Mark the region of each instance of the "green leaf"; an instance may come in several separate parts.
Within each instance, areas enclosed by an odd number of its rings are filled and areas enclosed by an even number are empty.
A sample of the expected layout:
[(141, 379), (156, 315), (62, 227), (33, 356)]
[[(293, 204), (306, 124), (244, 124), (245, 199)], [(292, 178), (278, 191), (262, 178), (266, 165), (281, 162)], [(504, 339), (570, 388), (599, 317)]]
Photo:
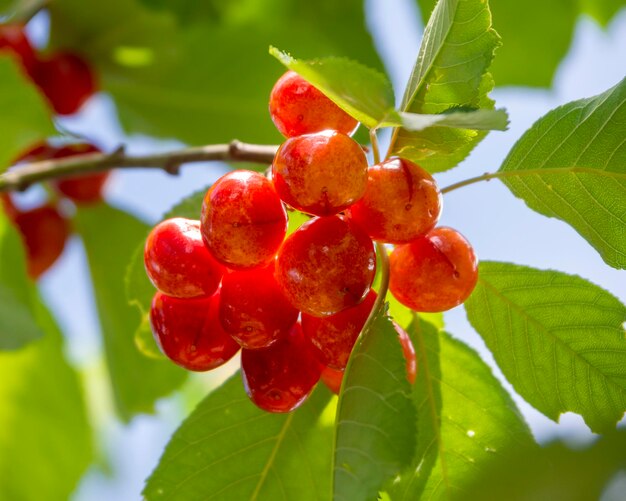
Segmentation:
[(76, 227), (83, 240), (89, 261), (97, 306), (102, 328), (107, 361), (117, 409), (121, 419), (128, 420), (135, 414), (141, 412), (152, 412), (155, 400), (169, 394), (184, 381), (187, 373), (173, 364), (148, 358), (138, 351), (133, 338), (138, 324), (136, 312), (126, 301), (124, 278), (129, 257), (146, 234), (149, 227), (132, 216), (116, 209), (102, 205), (80, 209), (75, 219)]
[(407, 379), (406, 363), (397, 334), (389, 318), (383, 312), (379, 312), (362, 333), (352, 353), (344, 378), (337, 414), (333, 499), (375, 499), (378, 492), (386, 480), (410, 463), (415, 449), (415, 410), (411, 397), (411, 386)]
[(387, 77), (379, 72), (354, 61), (344, 58), (324, 58), (307, 61), (296, 59), (274, 47), (270, 47), (270, 53), (284, 65), (291, 70), (295, 71), (321, 91), (345, 111), (364, 125), (370, 129), (388, 125), (391, 119), (394, 123), (401, 122), (394, 109), (395, 101), (392, 87)]
[(502, 371), (518, 393), (537, 409), (553, 420), (558, 420), (560, 414), (569, 411), (582, 415), (588, 426), (595, 432), (605, 432), (613, 429), (626, 410), (626, 335), (623, 324), (626, 320), (626, 307), (605, 290), (581, 278), (554, 271), (545, 271), (506, 263), (484, 262), (479, 267), (479, 281), (475, 291), (465, 304), (470, 323), (482, 336)]
[(484, 130), (498, 130), (503, 131), (507, 129), (508, 125), (508, 115), (504, 109), (493, 110), (485, 109), (461, 111), (456, 111), (434, 115), (430, 115), (400, 112), (401, 124), (405, 129), (411, 131), (420, 131), (430, 127), (445, 127), (465, 129)]
[(365, 25), (363, 0), (323, 0), (314, 4), (303, 3), (296, 0), (252, 0), (244, 2), (213, 2), (215, 8), (200, 6), (200, 13), (183, 26), (179, 23), (178, 2), (161, 3), (161, 9), (148, 8), (138, 0), (112, 0), (105, 2), (85, 2), (81, 0), (56, 0), (50, 4), (52, 46), (78, 50), (97, 66), (103, 89), (112, 95), (126, 131), (177, 139), (194, 144), (225, 142), (240, 137), (252, 142), (275, 142), (281, 139), (270, 119), (267, 107), (271, 89), (281, 71), (266, 54), (269, 44), (283, 45), (310, 58), (319, 54), (353, 57), (378, 68), (382, 66)]
[(462, 493), (470, 481), (478, 474), (522, 449), (533, 447), (534, 441), (526, 424), (511, 398), (476, 352), (460, 341), (423, 320), (416, 318), (408, 331), (418, 356), (418, 377), (413, 390), (413, 400), (418, 411), (417, 422), (417, 450), (411, 466), (387, 488), (392, 499), (447, 499), (456, 493)]
[(63, 353), (62, 337), (50, 314), (41, 303), (36, 303), (31, 312), (45, 331), (45, 337), (31, 343), (20, 351), (0, 354), (0, 467), (0, 499), (31, 501), (68, 499), (93, 458), (92, 438), (81, 384), (77, 372), (68, 365)]
[(523, 199), (530, 208), (544, 215), (561, 219), (575, 228), (601, 255), (608, 264), (616, 268), (626, 268), (626, 147), (624, 142), (626, 118), (626, 78), (614, 87), (597, 96), (572, 102), (553, 110), (536, 122), (515, 145), (501, 166), (502, 180), (516, 196)]
[[(495, 48), (499, 46), (499, 37), (491, 26), (491, 14), (486, 0), (439, 0), (425, 30), (417, 61), (406, 89), (400, 111), (421, 114), (440, 114), (459, 107), (478, 109), (493, 109), (495, 103), (486, 95), (493, 89), (493, 81), (488, 71)], [(431, 172), (443, 171), (453, 167), (463, 160), (486, 133), (474, 130), (442, 128), (438, 127), (417, 132), (411, 132), (405, 129), (395, 129), (388, 155), (397, 155), (415, 161)]]
[(626, 434), (623, 430), (599, 438), (593, 445), (582, 448), (573, 449), (560, 442), (553, 442), (542, 448), (518, 450), (515, 455), (504, 460), (490, 463), (489, 468), (474, 477), (472, 488), (456, 499), (463, 501), (468, 499), (521, 501), (526, 500), (554, 500), (585, 501), (593, 499), (620, 499), (608, 495), (604, 490), (607, 484), (619, 470), (623, 473), (626, 463), (624, 452), (626, 448)]
[(244, 392), (241, 377), (237, 374), (205, 398), (174, 434), (157, 467), (149, 479), (143, 493), (147, 500), (231, 499), (294, 500), (330, 500), (330, 464), (332, 441), (332, 419), (328, 419), (325, 412), (330, 400), (330, 393), (324, 388), (318, 388), (301, 408), (289, 414), (273, 414), (260, 410), (251, 403)]
[(41, 141), (55, 132), (45, 101), (37, 91), (34, 85), (22, 71), (18, 68), (18, 64), (10, 56), (0, 55), (0, 110), (2, 110), (0, 117), (0, 168), (0, 174), (26, 149)]

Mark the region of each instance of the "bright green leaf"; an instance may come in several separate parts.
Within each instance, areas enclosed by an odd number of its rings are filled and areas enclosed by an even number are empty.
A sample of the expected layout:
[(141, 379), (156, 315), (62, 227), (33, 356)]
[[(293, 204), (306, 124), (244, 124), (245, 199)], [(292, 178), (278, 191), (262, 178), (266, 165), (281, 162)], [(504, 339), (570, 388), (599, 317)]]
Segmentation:
[(17, 63), (12, 58), (5, 55), (0, 55), (0, 117), (0, 173), (2, 173), (21, 152), (51, 135), (55, 132), (45, 101), (28, 78), (18, 67)]
[[(489, 6), (486, 0), (439, 0), (425, 30), (417, 61), (402, 100), (401, 111), (420, 114), (440, 114), (456, 108), (492, 109), (495, 103), (487, 96), (493, 87), (493, 80), (488, 72), (495, 50), (499, 45), (499, 37), (492, 28)], [(444, 128), (439, 127), (413, 133), (405, 129), (397, 129), (393, 135), (389, 153), (413, 160), (431, 172), (439, 172), (453, 167), (466, 157), (473, 148), (485, 135), (484, 131)]]
[(80, 209), (75, 219), (76, 227), (83, 240), (89, 261), (97, 306), (103, 333), (106, 356), (117, 409), (121, 417), (127, 421), (137, 412), (152, 412), (155, 400), (169, 394), (185, 380), (186, 372), (172, 364), (145, 357), (136, 347), (134, 337), (139, 322), (136, 311), (127, 303), (124, 284), (124, 276), (129, 258), (147, 233), (148, 227), (130, 215), (102, 204), (98, 206)]
[(522, 198), (530, 208), (544, 215), (561, 219), (575, 228), (601, 255), (608, 264), (616, 268), (626, 268), (626, 144), (624, 140), (626, 132), (626, 78), (614, 87), (595, 97), (572, 102), (553, 110), (539, 120), (520, 138), (503, 163), (500, 172), (505, 174), (501, 179), (517, 197)]
[(410, 463), (415, 449), (415, 410), (411, 397), (411, 386), (407, 379), (406, 364), (396, 331), (386, 314), (379, 312), (362, 333), (352, 353), (344, 378), (337, 414), (333, 500), (374, 499), (386, 480)]
[(580, 414), (594, 432), (605, 432), (613, 429), (626, 410), (626, 333), (623, 325), (626, 320), (626, 307), (605, 290), (579, 277), (553, 271), (545, 271), (506, 263), (484, 262), (479, 267), (479, 281), (475, 291), (465, 304), (469, 320), (485, 341), (502, 371), (518, 393), (537, 409), (553, 420), (558, 420), (560, 414), (569, 411)]
[(471, 348), (428, 323), (416, 318), (408, 331), (418, 356), (418, 377), (413, 390), (413, 397), (417, 410), (417, 450), (411, 467), (404, 471), (387, 489), (393, 499), (447, 499), (455, 493), (461, 493), (471, 480), (494, 463), (499, 463), (519, 450), (534, 446), (533, 437), (510, 396), (502, 387), (489, 368)]
[(324, 387), (319, 387), (302, 407), (289, 414), (273, 414), (260, 410), (252, 404), (244, 392), (241, 377), (237, 374), (205, 398), (174, 434), (154, 472), (148, 480), (143, 494), (148, 501), (160, 499), (171, 500), (207, 499), (260, 500), (329, 500), (332, 438), (332, 420), (327, 420), (323, 412), (329, 404), (330, 394)]
[(484, 109), (461, 111), (456, 111), (434, 115), (430, 115), (401, 112), (401, 124), (406, 130), (413, 131), (420, 131), (430, 127), (445, 127), (465, 129), (484, 130), (498, 130), (503, 131), (507, 129), (508, 125), (508, 116), (505, 110), (501, 109), (496, 110)]
[(90, 463), (93, 455), (92, 438), (82, 388), (78, 375), (68, 364), (63, 353), (62, 337), (50, 314), (41, 303), (36, 303), (31, 312), (45, 331), (44, 338), (34, 341), (20, 351), (0, 354), (0, 473), (0, 499), (31, 501), (68, 499)]

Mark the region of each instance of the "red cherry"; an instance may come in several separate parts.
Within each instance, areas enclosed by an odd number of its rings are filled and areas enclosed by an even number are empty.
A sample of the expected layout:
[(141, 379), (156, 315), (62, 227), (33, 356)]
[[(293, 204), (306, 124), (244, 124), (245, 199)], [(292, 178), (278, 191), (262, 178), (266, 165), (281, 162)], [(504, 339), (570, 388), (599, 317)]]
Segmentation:
[(213, 294), (217, 289), (225, 269), (213, 257), (203, 242), (199, 221), (180, 218), (173, 218), (162, 222), (153, 228), (146, 241), (144, 252), (144, 261), (147, 274), (155, 287), (165, 294), (173, 297), (188, 298)]
[(277, 192), (285, 203), (301, 211), (321, 216), (333, 215), (345, 209), (362, 197), (365, 192), (367, 181), (367, 159), (361, 147), (356, 142), (346, 135), (331, 130), (322, 132), (295, 137), (286, 140), (277, 151), (272, 167), (272, 178)]
[(328, 367), (324, 367), (321, 373), (321, 378), (323, 382), (329, 389), (329, 390), (338, 395), (339, 394), (344, 374), (344, 370), (339, 370)]
[(232, 358), (239, 350), (239, 346), (222, 328), (218, 318), (219, 298), (219, 291), (212, 296), (185, 299), (175, 298), (157, 292), (153, 299), (150, 316), (153, 332), (156, 340), (165, 355), (177, 364), (189, 370), (196, 371), (207, 371), (222, 365)]
[(17, 24), (8, 24), (4, 25), (0, 25), (0, 55), (7, 53), (16, 57), (28, 75), (33, 75), (37, 64), (37, 58), (35, 52), (30, 43), (24, 31), (24, 26)]
[(47, 98), (57, 114), (64, 115), (70, 115), (78, 112), (83, 105), (97, 90), (96, 78), (90, 65), (83, 58), (76, 54), (68, 52), (59, 52), (51, 55), (48, 59), (40, 61), (36, 69), (35, 81)]
[(68, 222), (55, 207), (47, 205), (24, 212), (18, 211), (14, 218), (15, 223), (22, 235), (25, 244), (27, 257), (27, 272), (31, 278), (36, 279), (51, 267), (63, 252), (70, 230)]
[(270, 95), (269, 108), (272, 120), (280, 132), (287, 137), (292, 137), (310, 133), (318, 132), (329, 129), (338, 131), (348, 135), (353, 134), (358, 125), (357, 121), (346, 113), (320, 91), (293, 71), (287, 71), (275, 84)]
[(207, 191), (202, 208), (201, 227), (204, 240), (216, 259), (230, 268), (243, 269), (269, 264), (276, 254), (285, 236), (288, 222), (285, 209), (271, 182), (259, 173), (242, 170), (237, 170), (223, 176)]
[(416, 311), (429, 312), (438, 312), (450, 309), (464, 302), (474, 289), (478, 276), (476, 257), (470, 244), (461, 234), (450, 228), (440, 227), (407, 244), (397, 246), (390, 256), (390, 291), (402, 304)]
[(284, 296), (274, 277), (274, 263), (268, 267), (233, 272), (225, 275), (222, 282), (220, 309), (220, 318), (225, 329), (244, 348), (255, 349), (269, 346), (281, 337), (285, 337), (297, 320), (299, 312), (290, 304)]
[(309, 395), (320, 378), (321, 366), (314, 355), (313, 348), (303, 334), (300, 326), (297, 322), (292, 328), (288, 336), (277, 341), (269, 347), (255, 350), (242, 349), (241, 366), (244, 385), (246, 391), (251, 400), (260, 408), (270, 412), (288, 412), (293, 410), (303, 403)]
[[(101, 173), (89, 174), (70, 177), (56, 181), (54, 185), (58, 192), (80, 205), (88, 205), (102, 201), (102, 193), (106, 183), (109, 178), (110, 172), (103, 172)], [(100, 149), (93, 145), (88, 143), (79, 143), (77, 144), (70, 144), (54, 150), (53, 154), (49, 158), (56, 159), (91, 153), (101, 153)]]
[(417, 376), (417, 359), (415, 350), (409, 335), (404, 330), (396, 321), (392, 321), (394, 327), (398, 335), (398, 339), (401, 345), (406, 364), (407, 379), (410, 384), (414, 384)]
[(305, 223), (286, 239), (277, 256), (276, 277), (289, 301), (302, 312), (315, 316), (328, 316), (360, 303), (369, 291), (375, 274), (375, 254), (372, 241), (360, 228), (338, 216), (315, 218)]
[(302, 325), (304, 334), (308, 337), (319, 352), (319, 359), (325, 365), (337, 370), (344, 370), (355, 343), (374, 305), (377, 295), (375, 291), (370, 290), (364, 300), (356, 306), (344, 310), (336, 314), (321, 318), (302, 313)]
[(368, 168), (368, 186), (363, 197), (348, 209), (347, 214), (375, 240), (392, 243), (405, 243), (423, 235), (434, 228), (440, 216), (442, 205), (441, 195), (434, 180), (430, 174), (415, 164), (405, 159), (394, 158)]

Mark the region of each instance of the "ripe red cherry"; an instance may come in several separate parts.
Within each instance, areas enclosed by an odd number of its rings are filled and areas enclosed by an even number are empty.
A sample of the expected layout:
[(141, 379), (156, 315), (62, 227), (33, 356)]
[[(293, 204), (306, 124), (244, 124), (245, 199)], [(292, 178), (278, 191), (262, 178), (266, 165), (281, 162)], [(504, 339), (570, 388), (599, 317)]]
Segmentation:
[(417, 359), (415, 350), (409, 335), (399, 324), (394, 321), (392, 321), (394, 327), (398, 336), (398, 339), (401, 345), (406, 364), (407, 379), (410, 384), (414, 384), (417, 376)]
[(344, 370), (355, 343), (372, 309), (377, 296), (376, 291), (370, 290), (364, 300), (356, 306), (344, 310), (336, 314), (322, 318), (302, 314), (302, 325), (304, 333), (318, 350), (319, 358), (324, 365), (340, 370)]
[(47, 98), (57, 114), (64, 115), (70, 115), (78, 112), (83, 105), (97, 90), (97, 84), (95, 75), (89, 63), (76, 54), (68, 52), (59, 52), (51, 55), (48, 59), (40, 61), (35, 72), (35, 81)]
[(33, 75), (37, 64), (37, 58), (34, 50), (24, 32), (24, 26), (17, 24), (8, 24), (4, 25), (0, 25), (0, 54), (8, 53), (14, 55), (23, 67), (27, 74)]
[(260, 408), (270, 412), (288, 412), (293, 410), (303, 403), (319, 380), (322, 367), (314, 356), (313, 348), (303, 334), (300, 326), (297, 322), (292, 328), (287, 337), (277, 341), (269, 347), (255, 350), (242, 349), (241, 364), (242, 374), (245, 390), (252, 401)]
[(218, 318), (219, 298), (219, 291), (212, 296), (185, 299), (175, 298), (157, 292), (153, 299), (150, 316), (153, 333), (157, 342), (165, 355), (177, 364), (189, 370), (196, 371), (207, 371), (224, 364), (236, 354), (240, 347), (222, 328)]
[(392, 243), (405, 243), (423, 235), (434, 228), (440, 216), (442, 205), (441, 195), (434, 180), (430, 174), (415, 164), (405, 159), (394, 158), (368, 168), (368, 186), (363, 197), (347, 210), (347, 214), (375, 240)]
[(339, 370), (328, 367), (324, 367), (321, 373), (321, 378), (323, 382), (329, 389), (329, 390), (338, 395), (340, 391), (341, 386), (344, 374), (344, 370)]
[(315, 316), (327, 316), (359, 304), (369, 291), (375, 272), (375, 254), (372, 241), (360, 228), (338, 216), (315, 218), (305, 223), (286, 239), (278, 254), (276, 270), (277, 280), (289, 301), (302, 312)]
[(462, 235), (450, 228), (441, 227), (407, 244), (397, 246), (390, 256), (390, 291), (402, 304), (416, 311), (429, 312), (436, 312), (448, 310), (464, 302), (474, 289), (478, 277), (476, 257), (470, 244)]
[(244, 348), (253, 349), (267, 347), (280, 338), (286, 336), (297, 320), (299, 313), (287, 300), (284, 296), (274, 277), (274, 267), (273, 263), (269, 267), (257, 268), (249, 270), (235, 271), (224, 276), (222, 283), (220, 309), (220, 319), (225, 330)]
[[(102, 201), (102, 193), (105, 185), (109, 177), (110, 172), (99, 173), (74, 176), (56, 181), (54, 185), (58, 192), (80, 205), (88, 205)], [(102, 151), (92, 144), (86, 143), (79, 143), (64, 146), (55, 150), (49, 158), (63, 158), (91, 153), (98, 153)]]
[(70, 233), (70, 228), (67, 221), (55, 207), (47, 205), (23, 212), (18, 211), (14, 218), (15, 223), (22, 235), (26, 249), (27, 261), (27, 271), (29, 276), (34, 279), (38, 278), (53, 265), (62, 253)]
[(343, 210), (362, 197), (365, 192), (367, 181), (367, 159), (361, 147), (347, 135), (328, 130), (323, 132), (295, 137), (286, 140), (277, 151), (272, 167), (272, 176), (275, 188), (284, 202), (301, 211), (321, 216), (333, 215)]
[(292, 137), (331, 129), (350, 135), (356, 130), (359, 123), (340, 108), (320, 91), (293, 71), (287, 71), (275, 84), (270, 95), (269, 108), (272, 120), (280, 132), (287, 137)]
[(232, 269), (244, 269), (268, 264), (273, 259), (285, 236), (288, 222), (286, 211), (271, 182), (262, 175), (251, 171), (239, 170), (224, 175), (208, 190), (202, 206), (201, 227), (204, 240), (216, 259)]
[(174, 218), (162, 222), (153, 228), (147, 239), (144, 251), (144, 260), (146, 271), (154, 286), (162, 292), (172, 297), (187, 298), (212, 294), (217, 290), (224, 271), (223, 266), (216, 261), (203, 243), (199, 221), (178, 218)]

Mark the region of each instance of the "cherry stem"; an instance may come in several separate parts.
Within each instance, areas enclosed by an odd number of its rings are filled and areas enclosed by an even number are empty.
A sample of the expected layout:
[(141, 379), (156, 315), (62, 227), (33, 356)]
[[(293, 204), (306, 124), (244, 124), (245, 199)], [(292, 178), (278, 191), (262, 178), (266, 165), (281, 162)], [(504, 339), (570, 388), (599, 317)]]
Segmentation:
[(19, 165), (0, 175), (0, 192), (23, 191), (33, 184), (47, 180), (105, 171), (122, 168), (159, 168), (175, 176), (183, 164), (198, 162), (215, 161), (248, 162), (263, 164), (271, 164), (278, 146), (249, 144), (235, 140), (228, 144), (209, 145), (200, 147), (195, 147), (157, 154), (138, 156), (130, 156), (125, 153), (124, 148), (120, 148), (109, 154), (93, 153), (52, 160), (47, 160)]
[(377, 136), (376, 129), (370, 129), (369, 134), (372, 149), (374, 165), (380, 163), (380, 150)]
[(605, 171), (598, 169), (583, 167), (561, 167), (557, 168), (543, 168), (508, 171), (500, 171), (492, 173), (486, 173), (482, 175), (470, 178), (453, 184), (446, 187), (441, 190), (442, 194), (448, 193), (457, 189), (483, 181), (488, 181), (492, 179), (498, 179), (510, 177), (519, 177), (531, 175), (573, 174), (577, 173), (590, 174), (595, 175), (622, 179), (626, 179), (626, 174), (615, 172)]

